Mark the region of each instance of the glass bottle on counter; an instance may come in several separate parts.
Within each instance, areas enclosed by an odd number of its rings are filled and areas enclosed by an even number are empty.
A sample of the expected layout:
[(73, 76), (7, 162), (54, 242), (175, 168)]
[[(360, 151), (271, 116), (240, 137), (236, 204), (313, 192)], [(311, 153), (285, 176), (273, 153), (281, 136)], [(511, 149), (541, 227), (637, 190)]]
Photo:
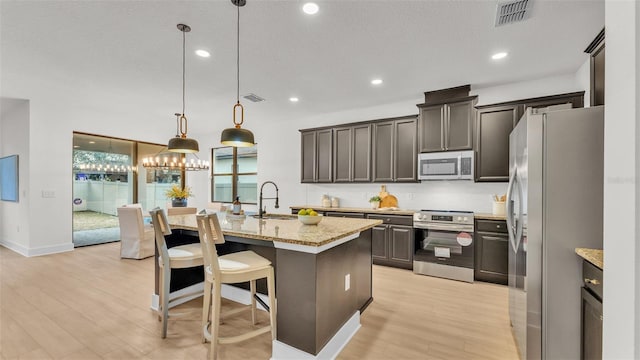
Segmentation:
[(232, 213), (235, 215), (240, 215), (241, 213), (241, 204), (239, 200), (239, 196), (238, 195), (234, 201), (233, 200), (232, 207)]

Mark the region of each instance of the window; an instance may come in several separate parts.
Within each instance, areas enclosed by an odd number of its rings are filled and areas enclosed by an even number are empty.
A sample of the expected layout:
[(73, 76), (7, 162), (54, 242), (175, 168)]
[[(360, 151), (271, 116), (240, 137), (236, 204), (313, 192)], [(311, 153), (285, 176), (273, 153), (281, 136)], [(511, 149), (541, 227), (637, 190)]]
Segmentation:
[(241, 202), (255, 204), (257, 203), (257, 147), (255, 146), (246, 148), (226, 147), (216, 148), (212, 149), (212, 173), (211, 190), (213, 202), (225, 202), (230, 203), (238, 196)]

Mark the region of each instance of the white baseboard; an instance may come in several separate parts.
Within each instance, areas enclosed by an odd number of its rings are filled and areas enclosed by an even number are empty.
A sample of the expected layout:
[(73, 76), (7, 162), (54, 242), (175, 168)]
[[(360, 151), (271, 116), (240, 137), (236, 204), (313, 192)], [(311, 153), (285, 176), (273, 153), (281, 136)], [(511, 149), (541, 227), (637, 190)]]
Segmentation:
[(355, 335), (360, 328), (360, 312), (356, 311), (352, 317), (345, 323), (317, 355), (308, 353), (276, 340), (272, 341), (272, 360), (304, 360), (335, 359), (349, 342), (351, 338)]
[(73, 243), (55, 245), (36, 248), (28, 248), (16, 243), (5, 240), (0, 241), (0, 245), (5, 247), (26, 257), (40, 256), (71, 251), (75, 250), (74, 249)]
[[(222, 297), (245, 305), (249, 305), (251, 300), (251, 296), (250, 291), (230, 285), (222, 284), (221, 293)], [(257, 293), (257, 296), (261, 299), (267, 304), (269, 304), (269, 297), (261, 293)], [(266, 311), (266, 309), (258, 302), (256, 303), (258, 309)]]
[[(204, 282), (201, 282), (190, 286), (171, 293), (169, 297), (169, 308), (182, 304), (199, 297), (203, 296), (204, 286)], [(156, 294), (151, 294), (151, 309), (155, 311), (159, 311), (159, 296)], [(192, 295), (181, 298), (176, 300), (172, 300), (189, 293), (193, 293)]]
[[(250, 291), (236, 287), (231, 285), (223, 284), (221, 290), (222, 297), (248, 306), (250, 303)], [(200, 292), (204, 290), (204, 283), (199, 283), (180, 290), (176, 292), (171, 293), (170, 299), (187, 293), (199, 291)], [(195, 294), (192, 296), (186, 297), (177, 301), (170, 301), (169, 308), (173, 307), (191, 300), (203, 295), (201, 294)], [(159, 296), (156, 294), (151, 294), (151, 309), (155, 311), (159, 311)], [(269, 300), (268, 296), (258, 293), (257, 295), (266, 303), (268, 304)], [(266, 311), (266, 310), (258, 301), (257, 306), (258, 309)]]

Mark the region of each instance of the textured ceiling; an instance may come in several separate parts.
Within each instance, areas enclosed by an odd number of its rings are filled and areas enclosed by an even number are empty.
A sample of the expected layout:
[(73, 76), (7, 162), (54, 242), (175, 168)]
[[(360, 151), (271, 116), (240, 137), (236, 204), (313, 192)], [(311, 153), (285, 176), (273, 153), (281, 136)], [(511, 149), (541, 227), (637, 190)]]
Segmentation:
[[(317, 1), (321, 11), (313, 17), (302, 14), (300, 1), (250, 0), (241, 10), (241, 94), (254, 93), (265, 98), (266, 102), (248, 105), (256, 112), (289, 118), (371, 106), (418, 98), (425, 91), (467, 84), (483, 86), (544, 77), (576, 71), (586, 58), (583, 50), (604, 25), (604, 1), (532, 1), (532, 17), (524, 22), (495, 28), (494, 21), (497, 1), (419, 1), (385, 0)], [(127, 112), (132, 105), (148, 109), (171, 122), (175, 112), (181, 109), (181, 35), (175, 25), (182, 22), (193, 28), (187, 35), (187, 113), (204, 119), (223, 115), (227, 119), (235, 99), (235, 7), (228, 1), (2, 1), (0, 5), (1, 75), (1, 96), (34, 99), (55, 93), (75, 106), (100, 108), (106, 101), (114, 112)], [(491, 61), (490, 54), (507, 50), (511, 55), (502, 62)], [(209, 50), (213, 57), (205, 59), (192, 54), (197, 47)], [(192, 122), (189, 131), (203, 130), (207, 122)], [(374, 87), (368, 82), (376, 76), (385, 80), (382, 86)], [(301, 101), (293, 105), (287, 98), (296, 95)]]

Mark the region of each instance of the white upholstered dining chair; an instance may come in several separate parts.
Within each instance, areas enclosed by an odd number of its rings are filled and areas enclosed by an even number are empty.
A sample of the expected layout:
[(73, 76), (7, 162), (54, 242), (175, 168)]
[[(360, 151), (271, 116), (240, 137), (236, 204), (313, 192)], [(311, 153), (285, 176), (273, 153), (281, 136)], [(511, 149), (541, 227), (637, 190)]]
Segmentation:
[[(209, 354), (210, 359), (216, 359), (218, 345), (240, 342), (270, 331), (273, 341), (276, 337), (276, 308), (274, 270), (270, 261), (258, 255), (252, 251), (243, 251), (229, 254), (218, 257), (215, 245), (224, 243), (224, 237), (216, 214), (205, 214), (199, 213), (197, 217), (198, 231), (203, 250), (205, 277), (202, 324), (203, 332), (203, 341), (211, 340), (211, 348)], [(256, 279), (266, 278), (269, 301), (269, 308), (270, 324), (262, 327), (239, 335), (228, 337), (220, 337), (219, 330), (221, 315), (221, 285), (246, 282), (250, 282), (251, 304), (247, 307), (229, 311), (223, 315), (228, 316), (250, 308), (252, 316), (252, 323), (256, 325)]]
[(154, 255), (154, 230), (152, 226), (145, 226), (143, 219), (141, 206), (138, 203), (117, 208), (118, 217), (120, 232), (120, 254), (121, 258), (141, 259)]
[[(156, 244), (159, 255), (158, 261), (160, 270), (159, 277), (159, 315), (162, 322), (162, 338), (165, 338), (167, 334), (167, 322), (171, 316), (177, 316), (169, 313), (169, 300), (171, 276), (171, 269), (189, 268), (203, 265), (203, 260), (202, 247), (200, 243), (181, 245), (169, 248), (166, 242), (165, 236), (171, 235), (172, 233), (163, 209), (157, 208), (150, 211), (155, 233)], [(190, 292), (173, 299), (174, 301), (186, 297), (192, 296), (196, 293)]]

